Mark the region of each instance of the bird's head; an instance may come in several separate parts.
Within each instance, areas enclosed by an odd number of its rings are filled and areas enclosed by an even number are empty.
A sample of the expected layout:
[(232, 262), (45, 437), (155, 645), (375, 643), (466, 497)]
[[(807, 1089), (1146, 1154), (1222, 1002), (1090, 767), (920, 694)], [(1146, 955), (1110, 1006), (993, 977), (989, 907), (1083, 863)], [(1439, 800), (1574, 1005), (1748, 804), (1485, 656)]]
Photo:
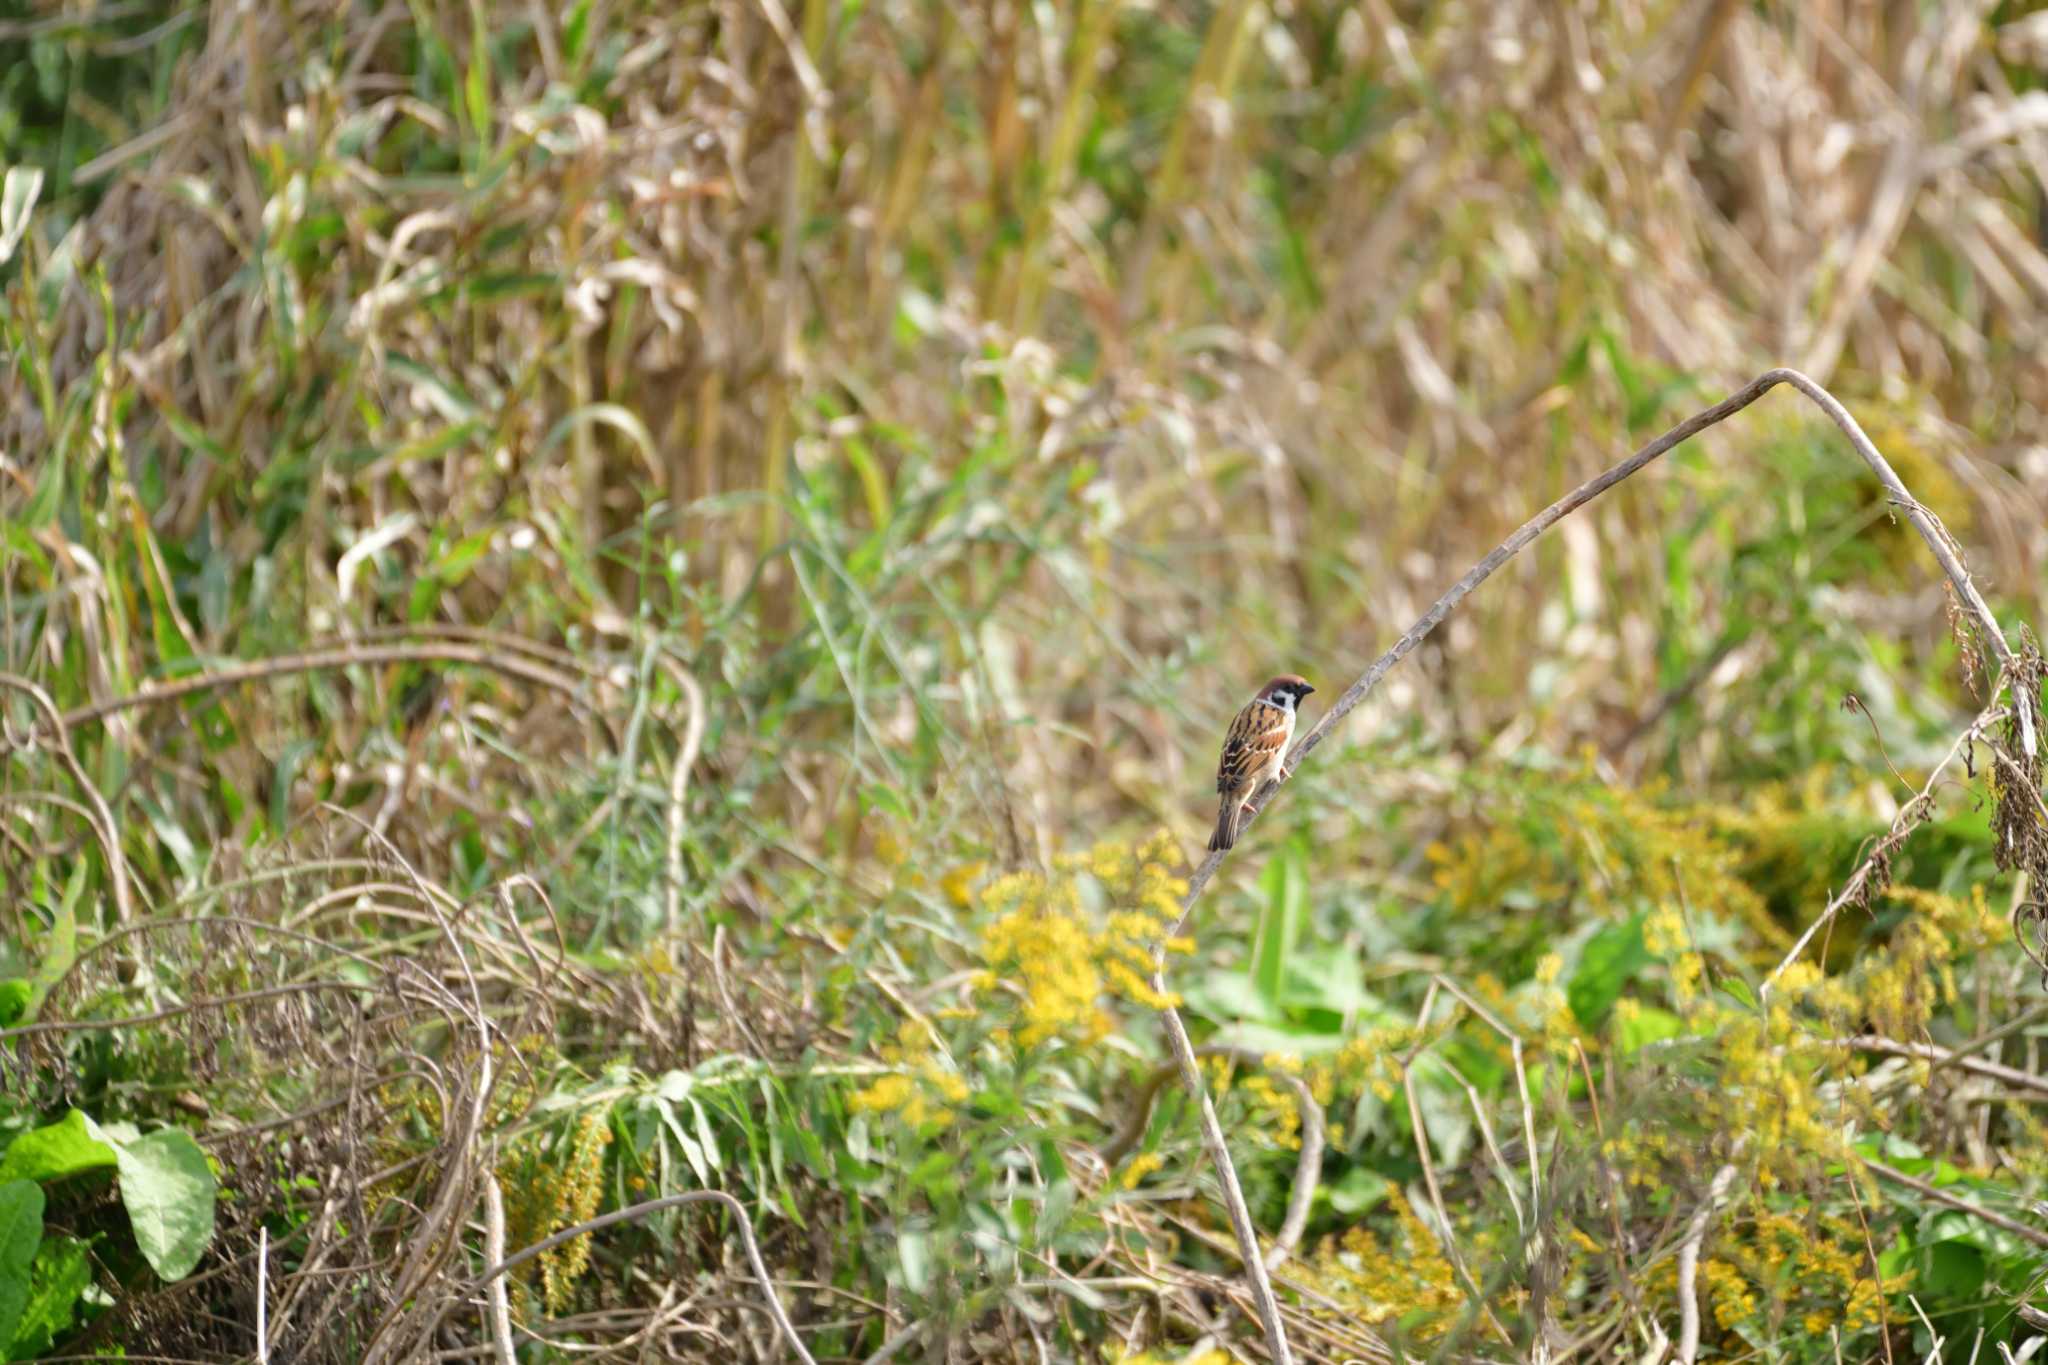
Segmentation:
[(1271, 704), (1280, 706), (1290, 711), (1294, 710), (1301, 699), (1317, 690), (1299, 675), (1279, 675), (1268, 682), (1260, 693), (1261, 699)]

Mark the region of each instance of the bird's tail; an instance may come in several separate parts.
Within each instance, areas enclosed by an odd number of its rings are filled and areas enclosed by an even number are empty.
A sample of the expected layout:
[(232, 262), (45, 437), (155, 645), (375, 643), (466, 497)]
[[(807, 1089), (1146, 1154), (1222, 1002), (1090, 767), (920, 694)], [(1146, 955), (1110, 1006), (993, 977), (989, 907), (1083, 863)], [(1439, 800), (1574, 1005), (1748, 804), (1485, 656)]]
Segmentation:
[(1242, 797), (1232, 794), (1224, 798), (1220, 807), (1217, 824), (1208, 845), (1211, 851), (1230, 850), (1236, 842), (1243, 805)]

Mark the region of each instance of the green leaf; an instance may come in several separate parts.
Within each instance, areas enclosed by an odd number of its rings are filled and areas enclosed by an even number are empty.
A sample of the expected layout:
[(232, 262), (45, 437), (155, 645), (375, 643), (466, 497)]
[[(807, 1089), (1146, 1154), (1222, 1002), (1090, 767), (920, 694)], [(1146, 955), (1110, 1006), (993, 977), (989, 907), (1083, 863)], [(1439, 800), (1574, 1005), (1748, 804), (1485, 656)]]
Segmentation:
[(308, 756), (318, 749), (317, 742), (309, 738), (300, 738), (285, 745), (278, 759), (272, 781), (270, 805), (270, 823), (273, 834), (281, 834), (286, 830), (291, 812), (291, 794), (300, 768)]
[(34, 167), (17, 166), (8, 169), (0, 186), (0, 265), (4, 265), (14, 255), (27, 231), (33, 207), (40, 193), (44, 179), (44, 170)]
[(487, 303), (506, 299), (528, 297), (546, 297), (558, 293), (561, 288), (560, 275), (553, 273), (483, 272), (465, 280), (462, 286), (463, 296), (472, 303)]
[(709, 1164), (715, 1170), (723, 1167), (724, 1161), (714, 1133), (711, 1128), (704, 1107), (693, 1098), (689, 1101), (694, 1119), (697, 1138)]
[(166, 1128), (117, 1147), (122, 1198), (140, 1249), (160, 1278), (168, 1282), (183, 1278), (193, 1270), (211, 1239), (214, 1229), (217, 1183), (206, 1156), (193, 1138), (181, 1129)]
[(618, 404), (598, 402), (585, 405), (572, 411), (557, 421), (542, 441), (539, 452), (543, 455), (555, 448), (579, 426), (592, 424), (609, 426), (622, 433), (637, 446), (649, 469), (660, 469), (661, 465), (652, 436), (644, 422), (631, 410)]
[(42, 1240), (44, 1196), (40, 1187), (31, 1181), (18, 1179), (0, 1184), (0, 1348), (12, 1342), (30, 1296), (31, 1268)]
[(589, 31), (592, 0), (578, 0), (563, 23), (561, 42), (564, 56), (570, 63), (575, 63), (583, 54)]
[(897, 1237), (899, 1257), (905, 1288), (915, 1294), (922, 1294), (929, 1288), (931, 1277), (931, 1258), (928, 1237), (924, 1230), (906, 1227), (900, 1230)]
[(1591, 1028), (1603, 1022), (1629, 980), (1644, 967), (1655, 961), (1644, 945), (1642, 927), (1645, 915), (1639, 913), (1624, 924), (1607, 925), (1591, 938), (1581, 952), (1578, 964), (1567, 989), (1567, 1000), (1575, 1018), (1583, 1025)]
[(11, 1026), (20, 1019), (34, 990), (28, 980), (20, 978), (0, 979), (0, 1028)]
[(1246, 972), (1231, 967), (1214, 969), (1190, 981), (1181, 991), (1189, 1009), (1216, 1023), (1225, 1024), (1235, 1020), (1250, 1020), (1278, 1025), (1283, 1022), (1283, 1016), (1275, 1003), (1262, 998)]
[(1925, 1248), (1925, 1257), (1915, 1288), (1921, 1293), (1939, 1301), (1973, 1301), (1983, 1292), (1986, 1278), (1986, 1259), (1977, 1248), (1959, 1240), (1949, 1240), (1935, 1243)]
[(77, 959), (77, 936), (78, 910), (86, 886), (87, 866), (82, 858), (76, 863), (54, 910), (51, 932), (32, 980), (32, 993), (23, 1011), (24, 1020), (32, 1021), (39, 1017), (42, 1006), (49, 994), (71, 970)]
[(1353, 1166), (1327, 1187), (1331, 1206), (1339, 1214), (1351, 1217), (1364, 1213), (1385, 1200), (1392, 1186), (1390, 1181), (1378, 1173), (1361, 1166)]
[(71, 1328), (76, 1308), (92, 1282), (92, 1270), (88, 1255), (90, 1242), (64, 1235), (46, 1236), (32, 1266), (29, 1296), (14, 1331), (10, 1360), (34, 1360), (48, 1353), (58, 1336)]
[(1652, 1043), (1663, 1041), (1681, 1036), (1684, 1031), (1684, 1023), (1679, 1017), (1667, 1011), (1651, 1006), (1640, 1006), (1630, 1012), (1629, 1017), (1617, 1026), (1616, 1043), (1623, 1054), (1633, 1053)]
[(1261, 886), (1265, 896), (1250, 966), (1253, 983), (1260, 997), (1272, 1004), (1280, 1003), (1289, 957), (1306, 913), (1307, 891), (1306, 856), (1300, 844), (1292, 842), (1282, 848), (1262, 873)]
[(472, 128), (480, 148), (489, 148), (492, 129), (489, 34), (480, 0), (472, 0), (472, 36), (470, 60), (465, 82), (465, 95)]
[(1378, 1016), (1384, 1013), (1383, 1002), (1365, 988), (1360, 954), (1346, 947), (1332, 946), (1293, 953), (1288, 965), (1283, 1003), (1292, 1008), (1321, 1010), (1348, 1016), (1365, 1015)]
[(701, 1187), (708, 1188), (712, 1186), (709, 1163), (701, 1145), (681, 1124), (668, 1098), (656, 1098), (656, 1105), (661, 1118), (697, 1179)]
[(37, 303), (46, 322), (53, 324), (66, 292), (78, 274), (78, 258), (84, 233), (85, 220), (80, 218), (64, 235), (50, 252), (36, 280)]
[(54, 518), (61, 502), (65, 476), (65, 461), (62, 453), (53, 451), (49, 456), (32, 492), (19, 517), (20, 524), (27, 529), (39, 528)]
[(118, 1158), (112, 1146), (101, 1140), (93, 1124), (82, 1112), (73, 1109), (59, 1122), (23, 1134), (15, 1139), (0, 1158), (0, 1182), (19, 1179), (48, 1183), (87, 1171), (115, 1165)]

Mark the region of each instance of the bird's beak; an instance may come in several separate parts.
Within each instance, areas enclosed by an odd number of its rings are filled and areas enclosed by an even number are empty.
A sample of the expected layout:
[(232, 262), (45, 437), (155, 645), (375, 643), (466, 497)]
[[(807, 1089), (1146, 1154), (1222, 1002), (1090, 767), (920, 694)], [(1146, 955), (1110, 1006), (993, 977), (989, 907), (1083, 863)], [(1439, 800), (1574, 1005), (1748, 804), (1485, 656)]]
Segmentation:
[(1304, 685), (1303, 691), (1303, 695), (1313, 694), (1317, 689), (1312, 686)]

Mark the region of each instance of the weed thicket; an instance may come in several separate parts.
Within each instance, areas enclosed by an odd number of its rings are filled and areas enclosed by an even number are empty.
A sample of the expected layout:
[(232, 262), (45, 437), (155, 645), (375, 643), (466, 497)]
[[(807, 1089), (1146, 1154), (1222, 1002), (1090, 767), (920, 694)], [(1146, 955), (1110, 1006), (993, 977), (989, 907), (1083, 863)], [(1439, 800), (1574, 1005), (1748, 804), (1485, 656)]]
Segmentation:
[[(1307, 1179), (1306, 1225), (1276, 1278), (1305, 1358), (1624, 1356), (1676, 1333), (1691, 1229), (1707, 1358), (1990, 1360), (2042, 1300), (2041, 976), (2015, 940), (2040, 919), (2039, 709), (2009, 711), (1934, 787), (1929, 817), (1796, 962), (1777, 966), (1990, 696), (1985, 661), (1903, 518), (1805, 408), (1768, 400), (1586, 509), (1478, 593), (1294, 779), (1174, 938), (1219, 735), (1249, 687), (1285, 666), (1334, 691), (1507, 528), (1653, 431), (1774, 363), (1798, 364), (1842, 394), (2014, 626), (2042, 619), (2040, 15), (1936, 6), (708, 4), (226, 6), (150, 1), (0, 20), (0, 1354), (249, 1359), (259, 1291), (282, 1359), (406, 1360), (489, 1341), (483, 1181), (504, 1189), (506, 1252), (657, 1196), (717, 1187), (748, 1209), (778, 1293), (817, 1358), (1161, 1360), (1255, 1343), (1190, 1103), (1165, 1066), (1158, 1011), (1187, 1015), (1260, 1228), (1275, 1237)], [(696, 1204), (579, 1235), (509, 1275), (521, 1360), (606, 1345), (674, 1359), (778, 1359), (730, 1213)]]

